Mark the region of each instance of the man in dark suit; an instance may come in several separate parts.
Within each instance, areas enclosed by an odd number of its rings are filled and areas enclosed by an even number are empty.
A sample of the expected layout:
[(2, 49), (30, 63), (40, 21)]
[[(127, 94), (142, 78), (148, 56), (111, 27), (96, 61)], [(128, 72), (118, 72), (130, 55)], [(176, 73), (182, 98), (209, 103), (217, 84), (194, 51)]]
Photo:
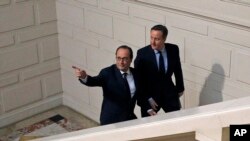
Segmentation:
[[(135, 68), (138, 72), (139, 76), (139, 86), (141, 90), (140, 94), (138, 96), (138, 104), (141, 108), (141, 113), (143, 117), (154, 115), (162, 108), (165, 112), (169, 112), (173, 111), (180, 110), (181, 107), (179, 97), (183, 94), (184, 90), (184, 85), (181, 65), (180, 61), (179, 52), (178, 46), (170, 43), (165, 43), (167, 37), (168, 31), (166, 27), (162, 25), (157, 25), (152, 27), (150, 33), (150, 45), (146, 46), (142, 48), (137, 51), (137, 56), (134, 62)], [(175, 79), (175, 85), (173, 82), (171, 77), (174, 73)]]
[(106, 68), (102, 69), (98, 75), (93, 77), (86, 74), (86, 71), (76, 67), (74, 67), (76, 76), (77, 76), (82, 84), (89, 86), (98, 86), (102, 87), (103, 93), (103, 99), (101, 111), (100, 120), (101, 125), (104, 125), (124, 121), (134, 119), (136, 119), (136, 115), (134, 113), (134, 109), (136, 101), (136, 76), (133, 68), (130, 67), (133, 57), (133, 53), (131, 48), (124, 45), (117, 48), (116, 53), (116, 63)]

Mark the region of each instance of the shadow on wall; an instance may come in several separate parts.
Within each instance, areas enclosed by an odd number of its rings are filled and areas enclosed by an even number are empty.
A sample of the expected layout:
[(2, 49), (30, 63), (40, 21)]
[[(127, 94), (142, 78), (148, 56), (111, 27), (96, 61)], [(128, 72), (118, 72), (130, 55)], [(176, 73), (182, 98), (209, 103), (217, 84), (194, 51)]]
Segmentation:
[(212, 71), (207, 78), (203, 87), (200, 94), (199, 105), (199, 106), (216, 103), (223, 101), (222, 94), (222, 92), (224, 84), (224, 79), (225, 75), (224, 70), (220, 64), (214, 64), (212, 68)]

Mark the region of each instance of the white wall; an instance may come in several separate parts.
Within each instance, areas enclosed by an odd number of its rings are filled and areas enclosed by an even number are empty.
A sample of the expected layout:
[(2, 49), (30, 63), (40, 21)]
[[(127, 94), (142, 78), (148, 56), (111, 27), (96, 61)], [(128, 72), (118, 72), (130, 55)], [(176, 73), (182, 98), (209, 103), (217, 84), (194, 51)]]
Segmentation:
[(139, 0), (139, 4), (131, 0), (55, 0), (41, 0), (0, 0), (0, 127), (56, 106), (62, 104), (62, 90), (63, 92), (63, 104), (67, 105), (99, 122), (100, 107), (102, 99), (101, 88), (89, 88), (80, 84), (75, 77), (71, 66), (75, 65), (84, 68), (91, 75), (96, 75), (102, 68), (110, 65), (115, 62), (115, 49), (122, 44), (126, 44), (132, 47), (135, 55), (137, 50), (149, 43), (149, 32), (151, 27), (156, 24), (165, 24), (169, 30), (168, 42), (179, 44), (186, 90), (182, 101), (184, 108), (188, 108), (248, 96), (250, 92), (250, 45), (249, 37), (250, 15), (249, 2), (242, 0), (222, 0), (198, 1), (192, 0), (188, 1), (154, 0)]
[(55, 0), (1, 0), (0, 3), (0, 127), (17, 121), (51, 108), (62, 104), (62, 90), (60, 68), (59, 50), (58, 41), (56, 15)]
[(167, 26), (169, 30), (169, 34), (167, 42), (175, 43), (179, 45), (182, 64), (185, 81), (185, 96), (181, 99), (185, 109), (188, 108), (224, 101), (241, 97), (249, 96), (250, 92), (250, 61), (250, 34), (249, 29), (250, 25), (249, 6), (248, 2), (239, 3), (232, 1), (211, 0), (209, 1), (176, 1), (146, 0), (138, 3), (130, 0), (57, 0), (58, 25), (61, 67), (64, 96), (64, 104), (69, 106), (90, 117), (98, 121), (102, 97), (100, 88), (89, 88), (80, 84), (75, 77), (71, 64), (86, 69), (90, 75), (97, 75), (101, 68), (106, 67), (115, 62), (114, 50), (120, 45), (126, 44), (132, 47), (135, 53), (140, 48), (149, 43), (149, 32), (151, 27), (156, 24), (163, 24)]

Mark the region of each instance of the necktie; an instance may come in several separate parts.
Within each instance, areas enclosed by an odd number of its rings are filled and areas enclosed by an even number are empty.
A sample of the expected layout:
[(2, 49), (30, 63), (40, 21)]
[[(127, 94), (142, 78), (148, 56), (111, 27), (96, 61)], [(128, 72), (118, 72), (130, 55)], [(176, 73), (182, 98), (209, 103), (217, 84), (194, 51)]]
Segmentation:
[(130, 91), (129, 84), (127, 80), (127, 73), (123, 73), (123, 77), (126, 89), (126, 93), (130, 95)]
[(159, 71), (162, 75), (163, 74), (165, 73), (165, 69), (164, 60), (162, 54), (161, 50), (160, 52), (159, 50), (158, 52), (160, 56), (159, 57)]

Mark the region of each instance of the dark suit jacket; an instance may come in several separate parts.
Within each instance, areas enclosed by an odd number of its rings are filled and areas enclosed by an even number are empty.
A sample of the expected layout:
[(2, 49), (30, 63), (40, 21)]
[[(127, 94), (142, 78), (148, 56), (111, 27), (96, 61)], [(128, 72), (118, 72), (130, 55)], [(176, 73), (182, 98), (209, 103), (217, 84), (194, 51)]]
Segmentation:
[[(98, 86), (102, 87), (103, 93), (103, 99), (100, 119), (101, 125), (109, 124), (133, 119), (137, 118), (136, 117), (134, 113), (134, 109), (136, 101), (136, 92), (132, 99), (130, 95), (126, 90), (126, 87), (121, 73), (119, 69), (115, 65), (111, 65), (110, 67), (105, 68), (101, 70), (98, 76), (88, 76), (87, 82), (85, 83), (83, 82), (79, 79), (82, 83), (88, 86)], [(137, 85), (136, 80), (136, 75), (133, 68), (129, 68), (132, 73), (134, 78), (135, 84), (136, 85)]]
[[(167, 72), (163, 75), (158, 72), (158, 68), (155, 53), (151, 46), (149, 45), (143, 48), (142, 48), (137, 51), (137, 56), (134, 63), (135, 67), (139, 74), (140, 93), (138, 96), (138, 105), (140, 106), (144, 106), (144, 108), (149, 109), (151, 108), (149, 104), (148, 99), (151, 97), (157, 102), (160, 107), (167, 106), (180, 108), (180, 103), (179, 99), (178, 94), (179, 93), (184, 91), (184, 85), (182, 72), (179, 54), (179, 50), (177, 45), (166, 43), (165, 46), (167, 54), (168, 65)], [(173, 82), (171, 77), (174, 73), (176, 85), (175, 86)]]

